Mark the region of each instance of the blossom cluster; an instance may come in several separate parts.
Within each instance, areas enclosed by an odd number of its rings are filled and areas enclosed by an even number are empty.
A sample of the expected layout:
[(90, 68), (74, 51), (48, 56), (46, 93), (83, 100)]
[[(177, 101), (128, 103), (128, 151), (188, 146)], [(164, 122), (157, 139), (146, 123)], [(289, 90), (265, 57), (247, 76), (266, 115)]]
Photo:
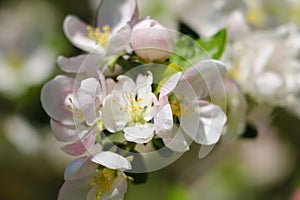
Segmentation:
[[(212, 101), (211, 94), (220, 89), (215, 86), (219, 84), (223, 85), (222, 76), (226, 71), (225, 65), (221, 61), (209, 59), (201, 59), (191, 62), (189, 66), (181, 66), (177, 63), (172, 61), (171, 57), (182, 56), (174, 54), (177, 43), (178, 33), (167, 28), (149, 17), (139, 18), (137, 2), (133, 0), (103, 0), (97, 10), (96, 25), (92, 27), (73, 15), (66, 16), (63, 27), (66, 36), (72, 44), (82, 50), (83, 54), (69, 58), (58, 56), (57, 63), (67, 75), (59, 75), (44, 85), (41, 96), (42, 104), (46, 112), (51, 118), (51, 127), (57, 140), (64, 143), (62, 150), (68, 154), (77, 157), (65, 170), (65, 182), (59, 193), (58, 199), (123, 199), (127, 186), (127, 180), (134, 180), (133, 173), (152, 171), (158, 167), (152, 169), (143, 156), (146, 153), (152, 153), (163, 148), (176, 152), (182, 153), (188, 151), (192, 141), (210, 148), (219, 141), (227, 118), (223, 110)], [(136, 160), (140, 158), (144, 166), (142, 170)]]

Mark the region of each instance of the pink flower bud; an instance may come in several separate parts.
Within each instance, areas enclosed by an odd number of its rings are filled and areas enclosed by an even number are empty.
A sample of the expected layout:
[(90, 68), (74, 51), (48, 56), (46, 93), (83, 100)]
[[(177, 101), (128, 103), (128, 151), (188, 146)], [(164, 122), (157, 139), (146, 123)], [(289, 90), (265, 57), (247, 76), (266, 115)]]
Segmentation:
[(158, 22), (149, 18), (145, 18), (134, 26), (132, 30), (131, 41), (131, 45), (136, 54), (140, 57), (144, 59), (149, 62), (156, 60), (163, 60), (167, 59), (174, 49), (175, 43), (173, 35), (171, 31), (162, 25)]

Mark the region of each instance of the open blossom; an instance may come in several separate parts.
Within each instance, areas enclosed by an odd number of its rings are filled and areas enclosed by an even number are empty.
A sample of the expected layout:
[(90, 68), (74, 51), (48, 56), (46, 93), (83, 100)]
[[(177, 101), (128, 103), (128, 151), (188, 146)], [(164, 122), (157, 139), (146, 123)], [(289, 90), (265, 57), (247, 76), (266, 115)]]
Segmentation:
[[(159, 131), (165, 131), (162, 127), (161, 122), (158, 123), (152, 122), (155, 114), (164, 122), (172, 123), (172, 115), (171, 110), (165, 109), (160, 110), (162, 113), (156, 114), (158, 111), (156, 106), (157, 102), (156, 96), (152, 92), (152, 87), (151, 87), (153, 80), (152, 73), (148, 71), (147, 75), (143, 75), (139, 74), (135, 83), (130, 77), (123, 75), (117, 78), (118, 81), (115, 86), (113, 93), (107, 96), (104, 101), (102, 112), (103, 122), (106, 129), (111, 132), (124, 131), (124, 136), (126, 140), (138, 143), (146, 143), (150, 141), (154, 135), (156, 129), (159, 135)], [(173, 128), (169, 126), (170, 129)]]
[[(96, 27), (92, 27), (71, 14), (65, 18), (63, 27), (65, 34), (72, 44), (77, 47), (88, 53), (94, 54), (96, 55), (89, 55), (85, 54), (70, 58), (67, 58), (60, 56), (57, 61), (62, 70), (67, 72), (76, 73), (79, 71), (84, 71), (88, 68), (98, 66), (105, 57), (117, 54), (129, 44), (131, 28), (136, 22), (138, 18), (138, 12), (136, 0), (102, 0), (100, 9), (97, 14), (97, 21)], [(89, 61), (84, 64), (89, 66), (81, 65), (85, 61)]]
[(223, 64), (217, 61), (206, 60), (198, 63), (195, 67), (191, 67), (182, 74), (179, 72), (173, 75), (162, 87), (159, 98), (163, 98), (168, 95), (173, 114), (178, 117), (181, 126), (176, 130), (176, 134), (168, 138), (164, 138), (164, 141), (167, 146), (171, 145), (170, 148), (178, 151), (188, 150), (183, 134), (186, 134), (196, 142), (205, 145), (211, 145), (216, 143), (219, 139), (226, 120), (226, 114), (217, 106), (202, 99), (207, 97), (212, 90), (216, 81), (221, 74), (225, 72), (225, 68)]
[(234, 40), (228, 53), (223, 57), (224, 60), (228, 60), (230, 64), (229, 73), (241, 86), (243, 91), (249, 94), (259, 103), (266, 103), (272, 106), (289, 106), (290, 101), (296, 100), (295, 99), (299, 90), (299, 75), (300, 63), (298, 58), (300, 48), (299, 37), (300, 39), (299, 29), (292, 26), (285, 25), (274, 30), (266, 31), (255, 31)]
[(65, 172), (65, 182), (59, 191), (58, 200), (80, 200), (84, 199), (91, 200), (122, 200), (127, 190), (127, 183), (126, 176), (122, 171), (131, 169), (131, 166), (128, 160), (121, 156), (117, 154), (107, 151), (109, 152), (101, 152), (97, 154), (92, 157), (85, 157), (79, 158), (70, 163)]
[[(55, 27), (56, 15), (55, 9), (50, 4), (45, 1), (38, 1), (31, 5), (29, 5), (25, 2), (12, 3), (9, 7), (3, 5), (0, 9), (0, 89), (0, 93), (13, 98), (18, 97), (25, 94), (29, 88), (40, 84), (48, 78), (53, 72), (55, 65), (54, 61), (57, 53), (58, 52), (43, 42), (52, 37), (54, 32), (56, 33)], [(37, 15), (42, 16), (38, 18)]]
[(202, 36), (209, 37), (216, 33), (221, 29), (227, 27), (229, 19), (234, 12), (238, 10), (244, 12), (247, 8), (244, 0), (237, 1), (233, 0), (204, 0), (200, 3), (196, 0), (177, 0), (177, 11), (181, 19), (187, 24), (194, 30)]
[(163, 60), (167, 59), (169, 55), (173, 52), (175, 46), (175, 42), (173, 34), (170, 30), (163, 26), (155, 20), (151, 19), (148, 17), (139, 22), (134, 26), (132, 30), (131, 41), (131, 45), (136, 54), (147, 61), (150, 62), (157, 60)]
[(113, 79), (105, 79), (101, 73), (98, 80), (94, 78), (88, 78), (83, 80), (79, 83), (73, 79), (65, 76), (58, 76), (43, 87), (41, 96), (42, 104), (45, 110), (51, 118), (51, 127), (57, 140), (64, 142), (71, 143), (62, 147), (62, 150), (71, 155), (77, 156), (84, 153), (94, 145), (98, 133), (103, 129), (101, 120), (99, 117), (99, 109), (101, 106), (106, 95), (110, 93), (114, 83)]

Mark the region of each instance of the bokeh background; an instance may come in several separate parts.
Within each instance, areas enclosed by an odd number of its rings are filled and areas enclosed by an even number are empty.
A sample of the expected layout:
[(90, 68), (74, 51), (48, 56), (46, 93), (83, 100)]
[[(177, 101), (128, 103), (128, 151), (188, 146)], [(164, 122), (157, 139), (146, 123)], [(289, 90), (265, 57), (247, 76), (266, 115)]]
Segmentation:
[[(1, 0), (0, 5), (0, 200), (54, 200), (63, 182), (64, 169), (72, 158), (64, 154), (60, 149), (61, 144), (54, 139), (49, 126), (49, 118), (43, 110), (40, 100), (40, 92), (43, 84), (61, 72), (56, 64), (57, 55), (72, 56), (81, 52), (71, 45), (64, 35), (62, 28), (63, 19), (68, 14), (73, 14), (87, 22), (92, 22), (94, 16), (96, 1), (68, 0)], [(196, 159), (200, 146), (192, 145), (191, 150), (174, 163), (164, 169), (149, 174), (146, 184), (136, 185), (130, 184), (125, 199), (132, 200), (233, 200), (238, 199), (253, 200), (276, 199), (281, 200), (290, 199), (300, 185), (300, 120), (280, 108), (273, 111), (272, 118), (262, 116), (269, 111), (264, 108), (256, 108), (262, 120), (257, 125), (259, 134), (252, 138), (240, 138), (236, 140), (221, 141), (205, 159)], [(172, 0), (139, 0), (142, 17), (149, 15), (171, 28), (177, 28), (179, 17)], [(269, 17), (279, 17), (274, 15)]]

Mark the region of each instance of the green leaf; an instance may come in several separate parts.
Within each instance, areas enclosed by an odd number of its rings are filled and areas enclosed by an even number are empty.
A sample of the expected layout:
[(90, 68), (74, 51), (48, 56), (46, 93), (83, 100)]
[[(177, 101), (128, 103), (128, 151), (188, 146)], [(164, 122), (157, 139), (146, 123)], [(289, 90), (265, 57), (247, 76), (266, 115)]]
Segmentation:
[(205, 40), (202, 40), (198, 39), (197, 41), (207, 52), (207, 53), (211, 58), (216, 59), (220, 59), (225, 49), (226, 45), (227, 36), (227, 32), (226, 29), (223, 29), (210, 38)]
[(188, 36), (182, 35), (176, 44), (174, 51), (170, 57), (170, 63), (173, 63), (181, 67), (183, 72), (191, 66), (196, 65), (200, 61), (204, 59), (219, 59), (222, 55), (224, 51), (226, 46), (226, 42), (227, 34), (226, 29), (222, 29), (216, 34), (210, 38), (206, 39), (199, 39), (195, 40)]

